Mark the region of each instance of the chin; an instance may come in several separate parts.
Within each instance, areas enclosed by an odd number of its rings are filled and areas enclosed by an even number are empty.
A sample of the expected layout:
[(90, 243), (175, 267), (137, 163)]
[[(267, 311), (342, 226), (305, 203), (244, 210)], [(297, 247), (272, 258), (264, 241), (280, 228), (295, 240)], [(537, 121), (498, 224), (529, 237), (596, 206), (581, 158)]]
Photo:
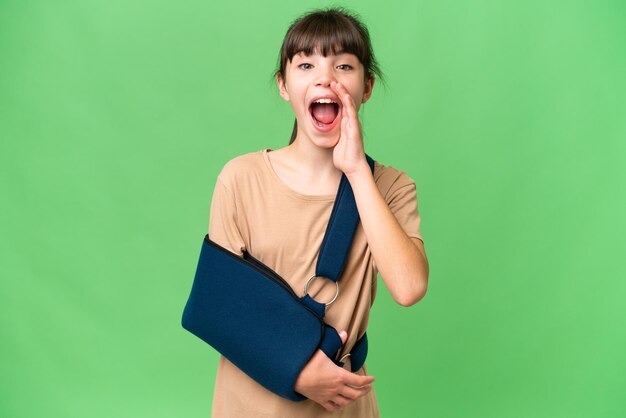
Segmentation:
[(338, 143), (340, 138), (340, 134), (332, 134), (321, 136), (318, 134), (310, 137), (313, 144), (321, 148), (330, 149), (334, 148)]

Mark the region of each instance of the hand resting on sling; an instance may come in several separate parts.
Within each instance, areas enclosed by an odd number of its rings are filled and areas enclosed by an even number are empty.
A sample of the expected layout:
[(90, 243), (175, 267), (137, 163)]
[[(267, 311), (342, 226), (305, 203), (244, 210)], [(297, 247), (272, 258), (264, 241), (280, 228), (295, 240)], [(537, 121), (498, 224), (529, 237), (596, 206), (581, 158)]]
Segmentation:
[[(323, 406), (328, 411), (340, 410), (354, 401), (370, 392), (374, 380), (374, 376), (363, 376), (350, 372), (343, 368), (339, 367), (322, 351), (318, 349), (300, 373), (294, 387), (295, 391)], [(343, 345), (347, 339), (347, 332), (342, 330), (339, 334)]]

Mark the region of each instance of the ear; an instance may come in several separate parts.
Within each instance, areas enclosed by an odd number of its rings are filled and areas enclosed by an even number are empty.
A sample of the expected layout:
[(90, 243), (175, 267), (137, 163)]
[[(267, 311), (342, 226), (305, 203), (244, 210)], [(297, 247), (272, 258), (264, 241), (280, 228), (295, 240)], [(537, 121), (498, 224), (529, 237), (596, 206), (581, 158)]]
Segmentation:
[(277, 75), (277, 82), (279, 90), (279, 93), (282, 98), (287, 101), (290, 101), (289, 94), (287, 91), (284, 81), (281, 74), (279, 72)]
[(362, 103), (364, 103), (368, 101), (372, 94), (374, 84), (375, 80), (374, 76), (373, 76), (369, 78), (369, 80), (365, 83), (365, 87), (363, 96)]

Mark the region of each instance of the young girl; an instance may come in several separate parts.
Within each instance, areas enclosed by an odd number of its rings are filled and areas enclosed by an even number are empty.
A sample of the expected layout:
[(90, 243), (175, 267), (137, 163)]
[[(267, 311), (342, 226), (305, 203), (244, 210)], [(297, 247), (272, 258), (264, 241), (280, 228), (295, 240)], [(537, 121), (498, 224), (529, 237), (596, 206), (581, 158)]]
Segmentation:
[[(339, 330), (343, 345), (337, 358), (350, 352), (355, 343), (366, 331), (370, 309), (375, 297), (378, 271), (397, 303), (407, 307), (420, 300), (426, 292), (428, 268), (421, 235), (415, 183), (406, 173), (376, 162), (373, 175), (366, 161), (358, 114), (359, 107), (371, 97), (375, 76), (380, 74), (371, 46), (367, 29), (356, 17), (342, 9), (316, 10), (296, 20), (287, 31), (280, 53), (280, 67), (275, 74), (280, 96), (290, 103), (296, 118), (290, 144), (277, 150), (266, 149), (241, 155), (227, 162), (218, 176), (211, 204), (209, 234), (212, 240), (242, 257), (244, 249), (278, 273), (300, 294), (307, 280), (314, 275), (317, 258), (342, 174), (346, 175), (353, 190), (360, 220), (340, 281), (341, 295), (326, 311), (325, 322)], [(346, 358), (344, 368), (339, 367), (319, 349), (300, 373), (294, 389), (309, 399), (301, 402), (292, 402), (269, 391), (249, 377), (222, 355), (219, 360), (213, 400), (213, 417), (378, 417), (379, 413), (376, 397), (365, 364), (355, 373), (350, 372), (350, 357)], [(327, 280), (314, 280), (308, 292), (316, 301), (328, 301), (334, 295), (335, 286)], [(317, 103), (321, 97), (335, 103)]]

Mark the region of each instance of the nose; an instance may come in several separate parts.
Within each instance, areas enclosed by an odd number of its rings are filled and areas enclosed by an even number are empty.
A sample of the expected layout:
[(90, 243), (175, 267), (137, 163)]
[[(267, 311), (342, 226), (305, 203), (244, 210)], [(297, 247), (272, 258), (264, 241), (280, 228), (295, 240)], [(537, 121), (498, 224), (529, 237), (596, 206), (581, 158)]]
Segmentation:
[(336, 81), (334, 75), (330, 66), (321, 66), (319, 68), (315, 83), (316, 86), (329, 87), (332, 81)]

